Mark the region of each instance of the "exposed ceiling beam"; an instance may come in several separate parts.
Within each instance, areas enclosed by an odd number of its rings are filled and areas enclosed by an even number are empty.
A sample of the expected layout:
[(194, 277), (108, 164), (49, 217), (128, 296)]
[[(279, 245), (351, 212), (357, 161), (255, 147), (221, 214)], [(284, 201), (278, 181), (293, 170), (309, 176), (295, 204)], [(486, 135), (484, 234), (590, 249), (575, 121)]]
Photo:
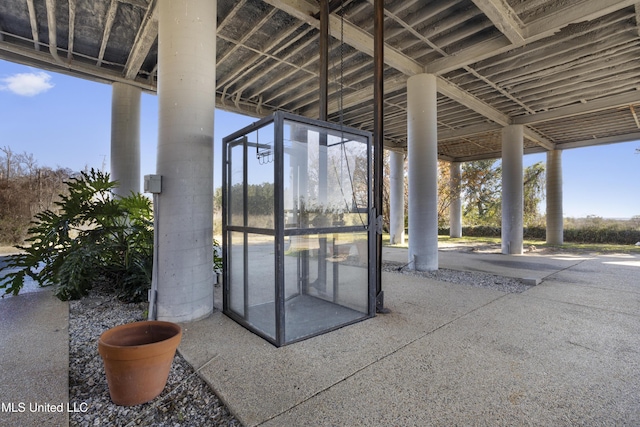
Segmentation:
[[(420, 64), (389, 45), (384, 44), (384, 53), (385, 63), (407, 75), (415, 75), (423, 72), (424, 67)], [(373, 36), (365, 31), (345, 20), (344, 23), (344, 42), (365, 53), (373, 57)], [(339, 40), (341, 36), (341, 18), (335, 15), (330, 15), (330, 31), (331, 35)]]
[(31, 30), (33, 41), (34, 47), (36, 51), (40, 51), (40, 47), (38, 31), (37, 18), (34, 4), (34, 0), (27, 0), (27, 5), (30, 23)]
[(512, 95), (507, 91), (505, 90), (499, 85), (482, 75), (472, 68), (468, 66), (464, 66), (464, 70), (468, 72), (488, 86), (499, 93), (506, 98), (519, 105), (526, 111), (532, 114), (536, 112), (526, 104), (516, 97)]
[[(277, 63), (290, 65), (289, 58), (302, 51), (313, 42), (313, 38), (308, 38), (305, 42), (300, 42), (308, 32), (304, 31), (272, 53), (269, 53), (271, 49), (265, 51), (266, 55), (259, 52), (254, 52), (256, 56), (263, 58), (258, 61), (251, 60), (252, 65), (249, 67), (244, 66), (233, 73), (229, 73), (230, 77), (218, 83), (219, 87), (222, 87), (224, 92), (237, 83), (242, 81), (242, 84), (232, 88), (234, 93), (241, 93), (260, 79), (264, 77), (265, 72), (261, 67), (269, 61), (273, 61)], [(293, 65), (289, 70), (278, 76), (280, 77), (288, 77), (294, 74), (298, 71), (306, 71), (306, 66), (312, 62), (308, 61), (303, 64), (297, 66)], [(283, 56), (277, 56), (282, 52), (295, 44), (294, 48)], [(269, 82), (269, 86), (272, 87), (277, 83), (275, 79)], [(262, 90), (266, 90), (263, 86)]]
[(467, 92), (464, 91), (444, 78), (438, 77), (437, 82), (437, 86), (438, 92), (478, 113), (503, 126), (511, 125), (511, 119), (506, 115), (500, 112)]
[(0, 59), (23, 64), (28, 66), (41, 68), (41, 69), (64, 74), (85, 79), (91, 81), (110, 84), (114, 82), (118, 82), (125, 83), (151, 93), (155, 93), (157, 89), (156, 85), (139, 79), (135, 80), (126, 79), (120, 72), (112, 71), (104, 68), (100, 68), (79, 62), (75, 61), (68, 64), (61, 64), (57, 62), (48, 54), (42, 52), (28, 51), (6, 42), (0, 42)]
[(596, 138), (560, 144), (557, 148), (562, 149), (578, 148), (590, 146), (611, 144), (618, 143), (631, 142), (640, 140), (640, 132), (631, 133), (622, 135), (599, 138)]
[[(410, 25), (396, 15), (386, 10), (385, 14), (414, 36), (418, 40), (419, 40), (444, 57), (449, 56), (446, 51), (434, 43), (421, 33), (417, 31)], [(469, 66), (465, 66), (464, 69), (489, 86), (514, 102), (520, 105), (527, 111), (534, 114), (533, 110), (503, 89), (485, 77)], [(484, 3), (484, 1), (478, 0), (475, 3)], [(373, 0), (369, 0), (370, 4)]]
[[(556, 41), (552, 50), (548, 48), (534, 49), (540, 46), (544, 46), (544, 42), (530, 45), (525, 49), (510, 52), (497, 60), (498, 64), (489, 66), (485, 65), (477, 67), (480, 72), (497, 83), (511, 87), (540, 78), (557, 77), (561, 72), (569, 71), (570, 75), (577, 75), (571, 71), (577, 66), (587, 63), (599, 62), (602, 58), (610, 56), (616, 52), (627, 49), (630, 44), (636, 45), (635, 41), (629, 36), (628, 27), (621, 25), (611, 25), (604, 29), (597, 31), (588, 31), (578, 34), (572, 34)], [(525, 70), (521, 65), (523, 61), (527, 61), (528, 65)]]
[[(510, 118), (472, 95), (466, 92), (442, 78), (438, 78), (438, 91), (444, 95), (488, 118), (504, 126), (510, 124)], [(369, 33), (346, 21), (342, 22), (340, 17), (330, 15), (330, 31), (333, 36), (339, 38), (344, 35), (344, 42), (363, 52), (373, 56), (373, 38)], [(317, 6), (313, 3), (303, 0), (263, 0), (269, 4), (278, 8), (319, 29), (319, 21), (311, 16), (317, 12)], [(389, 65), (410, 76), (424, 72), (424, 68), (410, 58), (390, 47), (385, 45), (385, 62)], [(360, 96), (370, 96), (369, 89), (362, 89)], [(342, 23), (344, 26), (344, 34), (340, 33)]]
[[(344, 36), (344, 42), (358, 50), (373, 57), (373, 36), (367, 32), (347, 21), (342, 22), (341, 18), (332, 14), (330, 17), (330, 34), (339, 40)], [(299, 19), (317, 29), (319, 29), (319, 21), (313, 17), (318, 11), (318, 7), (316, 3), (308, 0), (262, 0), (265, 2)], [(386, 64), (410, 76), (423, 72), (423, 66), (390, 46), (385, 44), (384, 55)], [(344, 23), (344, 34), (341, 33), (341, 24)]]
[(314, 17), (319, 13), (319, 7), (316, 2), (304, 0), (263, 0), (264, 2), (269, 4), (310, 25), (314, 27), (319, 27), (319, 19)]
[(499, 55), (528, 43), (553, 35), (568, 24), (596, 19), (616, 11), (636, 4), (637, 0), (584, 0), (577, 4), (572, 4), (563, 10), (557, 12), (526, 25), (524, 29), (525, 41), (518, 44), (511, 43), (502, 37), (496, 38), (477, 44), (459, 52), (455, 55), (435, 60), (425, 67), (425, 72), (440, 75), (463, 67), (470, 64)]
[(513, 9), (503, 0), (473, 0), (474, 4), (490, 19), (497, 29), (503, 33), (509, 40), (512, 44), (519, 44), (525, 42), (524, 31), (524, 25)]
[[(512, 124), (512, 121), (510, 117), (501, 113), (482, 101), (476, 98), (444, 79), (438, 78), (437, 83), (438, 91), (449, 98), (466, 106), (476, 112), (481, 114), (497, 124), (489, 124), (479, 125), (472, 129), (462, 129), (454, 131), (446, 131), (442, 134), (438, 135), (439, 140), (443, 140), (483, 133)], [(362, 100), (372, 96), (372, 88), (367, 88), (351, 94), (345, 97), (343, 109), (354, 105), (360, 104)], [(525, 127), (525, 136), (534, 141), (546, 149), (551, 150), (555, 149), (555, 144), (547, 138), (529, 128)], [(396, 91), (406, 86), (406, 81), (400, 79), (391, 83), (385, 82), (385, 93)], [(339, 107), (338, 101), (333, 101), (330, 105), (331, 111), (336, 111)]]
[[(342, 103), (342, 109), (347, 109), (355, 106), (361, 104), (364, 100), (373, 99), (373, 86), (354, 92), (344, 95)], [(391, 93), (406, 87), (406, 78), (402, 77), (385, 80), (384, 85), (384, 89), (385, 93)], [(332, 113), (338, 112), (341, 108), (339, 100), (335, 99), (329, 102), (329, 112)]]
[[(448, 140), (464, 138), (498, 131), (502, 129), (502, 126), (492, 123), (485, 124), (475, 125), (459, 129), (453, 130), (438, 131), (438, 140), (441, 142)], [(525, 126), (524, 129), (524, 136), (533, 141), (546, 150), (552, 150), (556, 149), (556, 144), (534, 130)]]
[(217, 27), (217, 31), (218, 31), (224, 28), (228, 23), (232, 21), (232, 20), (245, 5), (247, 0), (243, 0), (236, 2), (236, 3), (231, 11), (224, 17), (223, 21), (218, 24)]
[(126, 64), (123, 73), (126, 78), (133, 79), (138, 75), (143, 63), (158, 35), (157, 4), (156, 0), (151, 0), (138, 32)]
[(274, 8), (261, 19), (258, 23), (254, 24), (253, 28), (245, 34), (235, 43), (233, 47), (226, 52), (222, 57), (217, 59), (217, 64), (220, 64), (229, 58), (233, 56), (236, 51), (249, 39), (254, 36), (255, 32), (262, 28), (265, 24), (269, 22), (277, 11), (278, 10)]
[(111, 29), (115, 20), (115, 18), (118, 6), (118, 0), (111, 0), (111, 3), (107, 15), (104, 29), (102, 39), (101, 45), (98, 57), (97, 66), (100, 67), (102, 62), (108, 41), (111, 33)]
[[(442, 154), (438, 154), (438, 159), (444, 161), (450, 162), (454, 162), (457, 160), (453, 157)], [(403, 150), (399, 152), (403, 152), (406, 150)], [(395, 150), (398, 151), (400, 150)]]
[[(224, 88), (228, 85), (233, 84), (246, 75), (251, 74), (271, 58), (264, 57), (259, 53), (254, 52), (254, 56), (245, 63), (240, 63), (225, 76), (220, 76), (217, 84), (219, 88)], [(310, 28), (308, 28), (289, 40), (283, 45), (279, 46), (282, 42), (296, 32), (297, 28), (293, 26), (282, 33), (277, 37), (273, 38), (269, 44), (264, 48), (264, 52), (276, 55), (293, 44), (298, 42), (306, 35)], [(248, 68), (246, 64), (252, 64)], [(273, 51), (274, 50), (277, 46), (277, 50)]]
[(564, 8), (555, 11), (551, 14), (547, 14), (542, 18), (527, 24), (526, 29), (526, 35), (527, 41), (543, 38), (552, 35), (565, 26), (571, 24), (593, 20), (630, 6), (634, 6), (638, 0), (583, 0), (577, 3), (567, 4)]
[(150, 1), (144, 0), (117, 0), (121, 3), (129, 4), (138, 7), (142, 8), (146, 8), (148, 7), (150, 2), (155, 1), (153, 0), (148, 0)]
[[(406, 77), (427, 71), (442, 76), (442, 66), (455, 71), (439, 79), (439, 139), (458, 137), (463, 145), (466, 132), (518, 124), (535, 126), (525, 130), (529, 147), (535, 142), (545, 149), (553, 149), (556, 141), (587, 140), (600, 118), (599, 109), (612, 116), (612, 108), (625, 108), (621, 127), (614, 122), (607, 131), (593, 132), (597, 135), (637, 131), (638, 117), (634, 126), (629, 110), (640, 108), (640, 84), (633, 67), (640, 52), (638, 23), (640, 19), (640, 0), (573, 0), (573, 6), (562, 0), (534, 0), (525, 3), (509, 0), (472, 0), (478, 7), (452, 0), (389, 2), (394, 12), (386, 12), (387, 23), (395, 37), (388, 37), (388, 78), (384, 90), (393, 99), (387, 120), (394, 122), (385, 138), (393, 143), (404, 140), (407, 134), (401, 122), (406, 112)], [(74, 25), (75, 8), (85, 16), (78, 0), (20, 0), (22, 33), (14, 34), (4, 26), (4, 41), (0, 37), (0, 57), (21, 61), (25, 50), (35, 58), (31, 64), (47, 64), (42, 68), (71, 73), (70, 62), (81, 62), (78, 73), (85, 78), (91, 74), (94, 81), (113, 82), (115, 73), (136, 80), (129, 83), (154, 91), (157, 86), (145, 79), (148, 70), (141, 70), (156, 37), (144, 41), (152, 0), (103, 0), (98, 17), (91, 50), (79, 45), (80, 27)], [(235, 36), (225, 32), (219, 39), (233, 39), (244, 56), (232, 55), (222, 68), (228, 73), (240, 69), (238, 63), (243, 61), (242, 77), (229, 86), (218, 86), (236, 99), (232, 108), (260, 114), (260, 109), (297, 109), (307, 116), (316, 106), (310, 85), (316, 74), (313, 68), (299, 68), (315, 54), (313, 46), (298, 56), (289, 57), (291, 48), (284, 49), (279, 45), (267, 50), (284, 28), (294, 27), (313, 42), (319, 25), (312, 15), (318, 8), (316, 0), (263, 0), (298, 12), (307, 24), (276, 14), (286, 25), (268, 32), (268, 40), (258, 40), (262, 33), (249, 29)], [(344, 110), (344, 120), (356, 126), (368, 126), (371, 92), (368, 86), (368, 61), (361, 58), (374, 50), (369, 19), (370, 1), (346, 1), (348, 22), (336, 15), (331, 17), (333, 37), (340, 39), (340, 26), (344, 24), (344, 42), (354, 47), (346, 49), (353, 58), (342, 101), (330, 104), (333, 111)], [(132, 4), (138, 20), (145, 13), (142, 25), (127, 36), (127, 47), (133, 47), (125, 65), (120, 58), (111, 63), (110, 51), (115, 42), (121, 13), (130, 10)], [(240, 5), (232, 19), (223, 21), (229, 30), (249, 12), (257, 22), (273, 9), (265, 4), (256, 9), (254, 2), (226, 2), (226, 11)], [(580, 130), (566, 129), (564, 117), (576, 116), (594, 111)], [(537, 20), (523, 24), (519, 17), (536, 8)], [(69, 16), (68, 46), (63, 30), (67, 25), (65, 11), (67, 1)], [(458, 20), (462, 30), (442, 31)], [(290, 66), (294, 73), (289, 81), (280, 80)], [(116, 11), (115, 22), (108, 23), (107, 9)], [(46, 22), (45, 7), (48, 14), (59, 16), (53, 24)], [(28, 26), (33, 17), (36, 36), (32, 39)], [(477, 148), (450, 152), (478, 154)], [(250, 78), (252, 83), (244, 93), (240, 89)], [(275, 98), (282, 90), (289, 90), (288, 94)], [(486, 149), (496, 152), (495, 142)], [(465, 4), (463, 12), (453, 6)], [(64, 63), (54, 61), (59, 53)], [(281, 43), (296, 39), (297, 33)], [(336, 7), (341, 0), (330, 0)], [(260, 62), (261, 68), (251, 68)]]
[(640, 128), (640, 121), (633, 105), (630, 105), (629, 107), (635, 122), (637, 127)]
[[(502, 152), (499, 150), (476, 155), (455, 157), (453, 161), (460, 162), (468, 162), (481, 160), (498, 159), (502, 158)], [(523, 154), (527, 155), (530, 154), (542, 153), (546, 151), (544, 148), (538, 146), (534, 147), (524, 148)]]
[(46, 0), (47, 22), (48, 28), (49, 46), (49, 50), (52, 56), (57, 63), (64, 65), (64, 63), (58, 54), (57, 37), (57, 24), (55, 16), (56, 16), (56, 0)]
[(500, 36), (469, 47), (458, 52), (454, 55), (441, 58), (433, 61), (425, 67), (424, 72), (439, 75), (447, 73), (479, 61), (484, 60), (513, 49), (516, 47), (502, 36)]
[(583, 114), (595, 112), (612, 108), (616, 108), (640, 103), (640, 91), (636, 90), (622, 95), (616, 95), (591, 101), (584, 103), (578, 103), (573, 105), (535, 114), (535, 115), (520, 116), (512, 118), (513, 124), (533, 124), (551, 120), (561, 119)]
[[(260, 54), (273, 60), (281, 64), (285, 64), (289, 66), (293, 71), (298, 70), (315, 76), (317, 74), (313, 71), (307, 70), (303, 64), (303, 66), (297, 65), (284, 59), (279, 58), (273, 55), (266, 53), (261, 53), (259, 50), (243, 44), (242, 47), (246, 49), (255, 53)], [(250, 86), (245, 82), (242, 87), (236, 88), (234, 92), (237, 96), (241, 96), (245, 88)], [(238, 43), (238, 42), (220, 34), (216, 36), (231, 43)], [(286, 80), (286, 76), (290, 75), (285, 73), (275, 80), (281, 81)], [(257, 79), (260, 77), (257, 73), (254, 77)], [(312, 63), (311, 59), (307, 63)], [(271, 84), (275, 83), (272, 80)]]
[[(394, 20), (397, 24), (401, 26), (403, 30), (408, 32), (414, 36), (417, 40), (421, 40), (428, 46), (435, 51), (446, 57), (446, 53), (441, 49), (426, 36), (419, 32), (414, 29), (413, 26), (406, 22), (398, 16), (385, 8), (385, 15)], [(373, 5), (374, 0), (368, 0), (369, 4)], [(400, 29), (396, 31), (400, 34)], [(393, 36), (393, 34), (389, 34), (389, 36)]]
[(67, 61), (70, 62), (73, 58), (73, 54), (75, 34), (75, 20), (76, 4), (76, 0), (68, 0), (69, 19), (68, 26), (68, 42)]
[(502, 129), (502, 126), (494, 123), (484, 123), (481, 124), (469, 126), (463, 128), (440, 131), (438, 131), (438, 140), (442, 142), (443, 141), (468, 137), (495, 131)]
[[(508, 82), (511, 90), (518, 94), (518, 98), (524, 98), (528, 96), (535, 96), (550, 89), (560, 89), (572, 84), (579, 85), (583, 87), (590, 85), (596, 86), (597, 79), (637, 69), (635, 61), (640, 53), (640, 47), (633, 46), (628, 49), (628, 53), (620, 52), (604, 61), (597, 62), (593, 61), (586, 61), (582, 64), (580, 60), (572, 62), (572, 67), (555, 67), (556, 73), (550, 73), (546, 70), (531, 75), (519, 82), (513, 81)], [(575, 75), (589, 75), (589, 82), (580, 81), (576, 81)], [(539, 81), (544, 78), (545, 84), (544, 88), (539, 88)]]
[(547, 138), (530, 128), (524, 125), (524, 136), (535, 142), (540, 146), (548, 150), (556, 150), (556, 144)]

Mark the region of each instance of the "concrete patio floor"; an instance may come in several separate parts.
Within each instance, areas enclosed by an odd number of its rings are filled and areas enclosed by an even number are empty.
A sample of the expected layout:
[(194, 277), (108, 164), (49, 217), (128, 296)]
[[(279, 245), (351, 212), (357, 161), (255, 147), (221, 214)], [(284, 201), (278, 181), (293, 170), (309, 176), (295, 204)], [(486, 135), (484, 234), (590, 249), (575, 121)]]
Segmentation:
[[(383, 273), (384, 300), (391, 313), (278, 349), (217, 312), (203, 321), (184, 324), (184, 336), (179, 350), (246, 426), (447, 426), (458, 425), (491, 426), (569, 426), (640, 426), (640, 255), (532, 254), (513, 256), (443, 247), (439, 252), (440, 267), (487, 272), (542, 282), (521, 293), (506, 293), (492, 289), (443, 282), (403, 273)], [(0, 413), (0, 425), (12, 425), (19, 415), (21, 426), (67, 425), (67, 413), (10, 413), (8, 403), (30, 402), (57, 404), (68, 402), (68, 307), (45, 290), (0, 300), (0, 401), (5, 405)], [(404, 249), (384, 248), (384, 260), (405, 263), (408, 255)]]
[[(573, 254), (508, 256), (499, 254), (440, 250), (440, 268), (476, 270), (514, 277), (541, 279), (541, 283), (520, 294), (510, 294), (490, 289), (440, 282), (402, 273), (383, 273), (385, 304), (392, 313), (277, 349), (218, 312), (203, 321), (186, 324), (180, 352), (193, 365), (246, 426), (383, 426), (520, 425), (561, 426), (640, 425), (640, 255), (579, 255)], [(407, 256), (403, 249), (385, 248), (384, 260), (403, 262)]]
[(69, 367), (69, 303), (58, 301), (49, 289), (36, 292), (26, 292), (14, 297), (8, 297), (0, 300), (0, 426), (40, 427), (68, 425), (68, 408), (69, 396), (68, 389)]

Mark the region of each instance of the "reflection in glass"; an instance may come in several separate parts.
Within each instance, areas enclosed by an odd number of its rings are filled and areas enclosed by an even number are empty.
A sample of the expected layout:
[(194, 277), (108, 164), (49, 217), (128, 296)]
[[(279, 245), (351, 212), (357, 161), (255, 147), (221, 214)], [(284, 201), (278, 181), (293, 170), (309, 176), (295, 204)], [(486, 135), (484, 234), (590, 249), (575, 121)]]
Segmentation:
[(227, 239), (225, 249), (229, 278), (225, 283), (225, 312), (244, 326), (279, 346), (329, 331), (375, 315), (375, 285), (369, 266), (369, 240), (372, 232), (369, 226), (371, 161), (371, 137), (367, 133), (350, 129), (337, 129), (333, 126), (283, 113), (278, 113), (224, 139), (225, 167), (223, 192), (229, 201), (222, 230)]
[(365, 226), (368, 222), (368, 148), (366, 138), (356, 137), (345, 132), (331, 132), (310, 126), (305, 127), (285, 121), (284, 135), (290, 135), (289, 139), (284, 139), (284, 170), (288, 172), (284, 177), (284, 203), (286, 227), (307, 228), (320, 228), (330, 226)]
[[(285, 258), (285, 287), (286, 291), (285, 320), (286, 341), (291, 341), (356, 320), (367, 314), (368, 308), (368, 254), (366, 233), (335, 233), (328, 235), (290, 236), (288, 249)], [(320, 244), (323, 240), (327, 242), (327, 250), (322, 252)], [(317, 262), (321, 256), (325, 262)]]
[(273, 338), (276, 338), (275, 292), (274, 240), (272, 236), (268, 236), (257, 234), (248, 234), (247, 260), (248, 268), (247, 272), (249, 285), (248, 292), (248, 308), (247, 319), (250, 324)]

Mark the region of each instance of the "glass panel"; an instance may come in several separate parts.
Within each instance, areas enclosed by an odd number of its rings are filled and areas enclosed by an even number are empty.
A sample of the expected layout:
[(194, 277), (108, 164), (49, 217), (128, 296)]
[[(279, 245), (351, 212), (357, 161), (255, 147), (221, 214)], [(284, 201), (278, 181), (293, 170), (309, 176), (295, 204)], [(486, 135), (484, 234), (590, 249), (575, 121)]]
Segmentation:
[(317, 246), (317, 236), (285, 236), (285, 271), (284, 294), (286, 300), (301, 294), (303, 291), (303, 286), (307, 286), (309, 282), (309, 267), (310, 269), (309, 254), (311, 245), (310, 241), (313, 237)]
[(228, 157), (230, 164), (228, 180), (229, 189), (228, 194), (228, 208), (229, 222), (231, 225), (244, 226), (244, 204), (243, 200), (244, 178), (244, 147), (242, 143), (229, 147), (229, 155)]
[(228, 272), (229, 282), (229, 306), (232, 311), (243, 317), (245, 316), (245, 299), (244, 260), (244, 242), (243, 233), (234, 232), (229, 234), (228, 244), (230, 248), (228, 254), (229, 258), (228, 262), (230, 267)]
[[(365, 317), (368, 313), (368, 292), (367, 233), (333, 233), (323, 235), (291, 236), (289, 248), (285, 257), (285, 338), (287, 342), (324, 331)], [(321, 248), (326, 240), (326, 250), (323, 258)]]
[(247, 320), (254, 327), (273, 338), (276, 336), (275, 291), (275, 239), (271, 236), (255, 234), (248, 234), (248, 268), (247, 273), (249, 286), (248, 303), (248, 313)]
[(284, 155), (284, 163), (283, 167), (284, 175), (284, 186), (283, 190), (284, 200), (284, 212), (285, 228), (308, 228), (308, 216), (305, 212), (305, 208), (307, 204), (308, 191), (308, 157), (307, 128), (302, 125), (293, 123), (285, 128)]
[[(321, 124), (311, 125), (303, 124), (292, 119), (282, 122), (284, 141), (274, 141), (275, 131), (280, 125), (270, 121), (257, 130), (254, 125), (247, 128), (243, 137), (230, 143), (227, 181), (228, 223), (237, 231), (228, 233), (229, 294), (226, 298), (229, 310), (241, 316), (249, 329), (275, 340), (277, 335), (277, 314), (285, 317), (284, 334), (277, 346), (334, 329), (368, 317), (370, 302), (367, 229), (370, 192), (368, 183), (371, 151), (367, 137), (340, 130), (326, 129)], [(280, 236), (275, 214), (284, 211), (284, 248), (276, 254), (276, 235)], [(276, 164), (275, 148), (283, 150), (283, 164)], [(275, 273), (281, 259), (284, 265), (283, 278)], [(282, 187), (275, 188), (276, 177), (283, 177)], [(276, 199), (282, 201), (282, 206), (275, 206)], [(284, 313), (277, 312), (284, 305)], [(281, 114), (272, 116), (280, 120)], [(276, 301), (277, 295), (285, 299)], [(282, 280), (276, 284), (276, 276)]]
[(333, 292), (333, 297), (336, 304), (356, 310), (364, 314), (368, 313), (368, 237), (366, 232), (361, 233), (345, 233), (334, 235), (333, 254), (332, 264), (338, 267), (337, 278), (334, 285)]
[(274, 147), (274, 125), (271, 124), (248, 134), (247, 169), (247, 194), (248, 226), (257, 228), (274, 229), (274, 162), (275, 158)]
[(368, 222), (368, 164), (367, 141), (361, 137), (345, 132), (327, 131), (311, 126), (285, 121), (284, 162), (284, 204), (286, 228), (308, 228), (361, 225), (365, 227)]

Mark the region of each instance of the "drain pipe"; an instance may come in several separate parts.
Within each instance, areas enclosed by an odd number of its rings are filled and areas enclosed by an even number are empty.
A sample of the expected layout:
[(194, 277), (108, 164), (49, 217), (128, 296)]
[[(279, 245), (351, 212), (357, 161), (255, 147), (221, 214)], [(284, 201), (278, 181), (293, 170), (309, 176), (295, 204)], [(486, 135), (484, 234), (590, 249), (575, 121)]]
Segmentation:
[(158, 256), (158, 222), (159, 224), (158, 217), (159, 209), (157, 208), (158, 204), (158, 194), (153, 194), (154, 230), (154, 236), (152, 272), (151, 285), (148, 298), (149, 303), (148, 314), (148, 320), (157, 320), (157, 282), (158, 262), (157, 264)]

